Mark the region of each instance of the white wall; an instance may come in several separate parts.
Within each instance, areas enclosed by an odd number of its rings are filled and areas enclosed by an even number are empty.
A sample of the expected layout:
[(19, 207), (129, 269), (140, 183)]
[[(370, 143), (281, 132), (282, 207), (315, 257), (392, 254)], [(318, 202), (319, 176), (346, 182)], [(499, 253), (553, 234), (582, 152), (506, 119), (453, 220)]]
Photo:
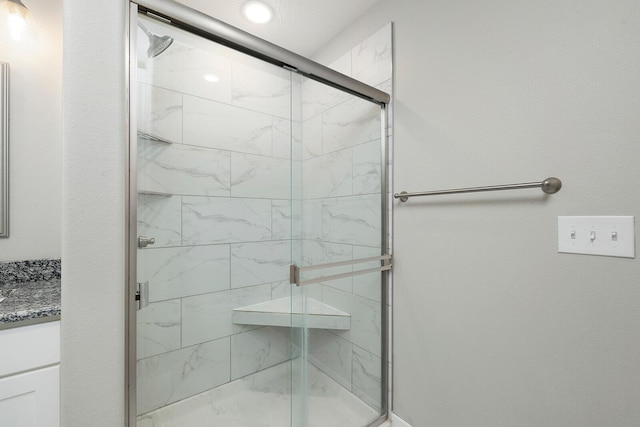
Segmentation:
[(63, 95), (64, 99), (63, 144), (63, 227), (62, 256), (63, 260), (61, 346), (61, 425), (66, 427), (105, 426), (124, 426), (125, 358), (124, 342), (125, 300), (125, 209), (126, 135), (127, 131), (125, 37), (128, 3), (123, 1), (64, 0)]
[(62, 0), (32, 0), (26, 3), (36, 22), (36, 39), (34, 43), (16, 42), (10, 39), (3, 33), (0, 37), (0, 62), (10, 63), (10, 219), (10, 238), (0, 238), (0, 262), (49, 258), (60, 258), (61, 248), (62, 138), (61, 120), (62, 50)]
[(640, 424), (640, 377), (637, 370), (640, 357), (639, 260), (557, 254), (557, 215), (640, 215), (640, 166), (640, 55), (640, 4), (634, 0), (539, 2), (492, 0), (482, 1), (386, 0), (316, 56), (329, 63), (346, 46), (391, 20), (395, 22), (395, 190), (421, 190), (532, 181), (555, 175), (562, 179), (565, 187), (557, 195), (546, 197), (535, 191), (455, 196), (417, 200), (395, 206), (394, 383), (394, 411), (413, 426), (628, 426)]

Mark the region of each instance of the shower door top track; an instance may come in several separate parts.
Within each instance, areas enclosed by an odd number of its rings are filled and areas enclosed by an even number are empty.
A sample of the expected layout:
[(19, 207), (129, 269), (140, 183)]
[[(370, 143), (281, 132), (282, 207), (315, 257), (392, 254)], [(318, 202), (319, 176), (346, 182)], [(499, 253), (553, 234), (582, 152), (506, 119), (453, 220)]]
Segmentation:
[(280, 66), (309, 78), (375, 103), (386, 106), (390, 101), (389, 94), (338, 72), (309, 59), (248, 33), (186, 6), (171, 0), (137, 0), (132, 2), (138, 5), (139, 12), (146, 13), (151, 17), (155, 17), (203, 37), (265, 61)]

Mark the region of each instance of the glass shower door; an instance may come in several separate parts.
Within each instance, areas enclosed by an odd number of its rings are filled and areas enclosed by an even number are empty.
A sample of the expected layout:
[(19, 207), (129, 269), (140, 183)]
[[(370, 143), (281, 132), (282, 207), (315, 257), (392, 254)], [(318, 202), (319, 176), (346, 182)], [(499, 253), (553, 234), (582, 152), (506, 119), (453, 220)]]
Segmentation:
[(385, 241), (385, 153), (384, 112), (379, 105), (307, 78), (301, 80), (300, 102), (301, 150), (301, 196), (302, 210), (300, 250), (294, 274), (301, 293), (301, 309), (304, 313), (303, 341), (305, 345), (302, 361), (306, 377), (305, 393), (309, 427), (379, 425), (386, 413), (386, 387), (384, 371), (386, 365), (385, 276), (390, 264)]
[(301, 76), (161, 22), (132, 13), (132, 90), (136, 107), (132, 115), (132, 192), (136, 194), (135, 258), (139, 308), (136, 313), (135, 415), (130, 427), (219, 425), (233, 427), (362, 427), (381, 424), (386, 413), (386, 273), (390, 266), (386, 236), (386, 152), (384, 110), (377, 104)]
[(291, 304), (298, 289), (289, 284), (289, 269), (295, 249), (292, 164), (298, 164), (291, 154), (295, 149), (291, 108), (292, 87), (291, 72), (140, 15), (138, 19), (135, 67), (136, 118), (137, 208), (137, 274), (140, 302), (137, 318), (136, 408), (137, 426), (269, 425), (302, 427), (300, 411), (293, 414), (291, 406), (300, 407), (300, 401), (293, 392), (294, 364), (301, 351), (301, 334), (291, 326)]

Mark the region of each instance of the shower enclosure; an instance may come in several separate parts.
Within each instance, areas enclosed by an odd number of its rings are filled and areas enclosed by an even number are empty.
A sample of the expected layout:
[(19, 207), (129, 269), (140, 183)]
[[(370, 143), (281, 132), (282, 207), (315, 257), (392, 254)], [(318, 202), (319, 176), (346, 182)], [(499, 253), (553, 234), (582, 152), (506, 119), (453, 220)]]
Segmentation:
[(130, 290), (128, 392), (129, 426), (222, 426), (359, 427), (380, 425), (386, 418), (388, 369), (387, 284), (391, 263), (388, 240), (386, 126), (389, 95), (257, 39), (174, 2), (149, 0), (130, 4), (130, 91), (129, 286)]

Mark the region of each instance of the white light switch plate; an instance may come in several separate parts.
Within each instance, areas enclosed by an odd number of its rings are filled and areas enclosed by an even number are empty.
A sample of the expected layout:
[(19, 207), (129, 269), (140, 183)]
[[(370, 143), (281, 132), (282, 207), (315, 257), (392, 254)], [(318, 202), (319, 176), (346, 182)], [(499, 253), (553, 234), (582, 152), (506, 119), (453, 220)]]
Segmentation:
[(634, 216), (558, 216), (558, 252), (631, 258), (635, 258), (635, 247)]

